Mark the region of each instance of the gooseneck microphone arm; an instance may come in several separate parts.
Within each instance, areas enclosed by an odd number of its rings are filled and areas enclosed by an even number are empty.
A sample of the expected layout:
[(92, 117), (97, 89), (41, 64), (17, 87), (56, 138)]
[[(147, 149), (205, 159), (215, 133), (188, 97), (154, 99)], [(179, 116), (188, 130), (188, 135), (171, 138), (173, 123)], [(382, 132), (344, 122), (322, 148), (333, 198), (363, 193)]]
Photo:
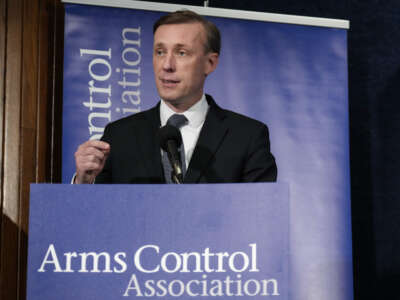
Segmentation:
[(170, 164), (171, 164), (173, 172), (172, 172), (171, 176), (172, 181), (177, 184), (181, 184), (183, 180), (183, 176), (181, 164), (179, 151), (178, 150), (179, 146), (177, 146), (176, 140), (170, 139), (166, 141), (166, 150), (165, 150), (168, 156)]
[(169, 125), (165, 125), (159, 129), (158, 135), (160, 143), (161, 148), (166, 152), (172, 169), (171, 178), (173, 183), (180, 184), (183, 182), (183, 178), (182, 165), (180, 159), (180, 154), (178, 150), (182, 143), (182, 137), (180, 131), (176, 127)]

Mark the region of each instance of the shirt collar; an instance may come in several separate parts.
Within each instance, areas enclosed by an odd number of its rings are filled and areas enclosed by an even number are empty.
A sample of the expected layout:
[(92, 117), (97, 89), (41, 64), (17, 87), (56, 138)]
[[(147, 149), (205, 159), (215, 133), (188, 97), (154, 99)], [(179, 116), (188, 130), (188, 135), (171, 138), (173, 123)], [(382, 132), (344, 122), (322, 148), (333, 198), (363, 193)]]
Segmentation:
[[(204, 123), (209, 106), (207, 102), (204, 93), (201, 99), (197, 102), (191, 107), (183, 113), (188, 120), (188, 126), (196, 128), (200, 126)], [(161, 98), (160, 107), (160, 116), (161, 126), (164, 126), (169, 118), (174, 114), (176, 114)]]

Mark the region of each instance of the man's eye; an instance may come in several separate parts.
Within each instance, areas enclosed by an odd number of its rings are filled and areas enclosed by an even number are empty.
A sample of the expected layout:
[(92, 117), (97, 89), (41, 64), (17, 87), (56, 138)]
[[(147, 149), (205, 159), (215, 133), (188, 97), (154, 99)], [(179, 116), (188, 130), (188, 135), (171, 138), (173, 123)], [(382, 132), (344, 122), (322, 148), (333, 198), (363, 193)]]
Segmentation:
[(155, 53), (157, 56), (162, 56), (164, 53), (164, 51), (162, 50), (156, 50)]
[(186, 52), (182, 50), (180, 51), (178, 51), (178, 55), (181, 56), (185, 56), (186, 54)]

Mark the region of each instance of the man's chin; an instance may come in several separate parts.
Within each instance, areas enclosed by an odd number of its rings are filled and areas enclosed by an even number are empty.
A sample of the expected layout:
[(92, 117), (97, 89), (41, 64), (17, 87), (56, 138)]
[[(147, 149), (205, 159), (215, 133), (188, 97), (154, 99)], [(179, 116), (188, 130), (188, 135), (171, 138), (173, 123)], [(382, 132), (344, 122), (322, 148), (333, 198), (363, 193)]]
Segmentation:
[(175, 93), (168, 93), (163, 92), (165, 93), (159, 93), (161, 99), (165, 100), (164, 101), (172, 104), (175, 103), (179, 104), (181, 101), (181, 97)]
[(188, 107), (187, 106), (187, 100), (186, 100), (183, 98), (166, 97), (162, 97), (161, 95), (161, 99), (172, 109), (177, 112), (185, 111)]
[(165, 102), (174, 106), (177, 106), (183, 103), (182, 99), (179, 98), (169, 97), (161, 97)]

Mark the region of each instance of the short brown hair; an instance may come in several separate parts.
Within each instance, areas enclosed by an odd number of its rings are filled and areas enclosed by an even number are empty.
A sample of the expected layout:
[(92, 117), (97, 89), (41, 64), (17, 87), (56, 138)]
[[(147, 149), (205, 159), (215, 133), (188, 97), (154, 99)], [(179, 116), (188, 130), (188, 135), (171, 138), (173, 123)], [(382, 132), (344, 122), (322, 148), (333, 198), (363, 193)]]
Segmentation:
[(207, 40), (205, 47), (205, 52), (213, 52), (220, 53), (221, 43), (221, 38), (220, 33), (216, 25), (202, 16), (192, 11), (188, 10), (180, 10), (168, 14), (163, 16), (156, 21), (153, 26), (153, 34), (155, 33), (159, 26), (163, 25), (174, 24), (200, 23), (202, 24), (206, 32)]

